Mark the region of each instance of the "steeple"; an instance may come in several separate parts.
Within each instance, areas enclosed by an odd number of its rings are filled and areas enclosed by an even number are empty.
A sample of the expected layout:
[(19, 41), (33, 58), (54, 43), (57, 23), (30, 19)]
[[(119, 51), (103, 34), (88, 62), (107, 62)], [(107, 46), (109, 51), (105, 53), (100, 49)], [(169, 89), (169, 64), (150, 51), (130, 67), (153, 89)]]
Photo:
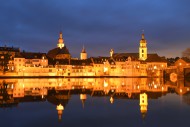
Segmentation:
[(83, 60), (87, 59), (87, 54), (84, 46), (83, 44), (83, 48), (80, 54), (80, 59)]
[(81, 53), (86, 53), (84, 45), (83, 44), (83, 48)]
[(58, 42), (57, 47), (61, 48), (60, 49), (64, 47), (64, 41), (63, 37), (62, 32), (60, 32)]
[(147, 45), (144, 33), (144, 32), (143, 30), (141, 41), (140, 39), (139, 53), (139, 60), (146, 60), (147, 58)]

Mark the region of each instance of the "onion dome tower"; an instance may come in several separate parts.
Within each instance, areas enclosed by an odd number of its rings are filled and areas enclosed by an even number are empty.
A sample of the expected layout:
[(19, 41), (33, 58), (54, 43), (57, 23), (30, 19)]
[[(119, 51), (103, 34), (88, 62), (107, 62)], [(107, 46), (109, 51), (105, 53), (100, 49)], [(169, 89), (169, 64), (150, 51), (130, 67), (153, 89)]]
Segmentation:
[(58, 41), (57, 46), (58, 47), (51, 50), (47, 53), (47, 56), (53, 59), (70, 59), (71, 57), (71, 56), (68, 49), (67, 48), (64, 42), (63, 36), (62, 32), (60, 32)]

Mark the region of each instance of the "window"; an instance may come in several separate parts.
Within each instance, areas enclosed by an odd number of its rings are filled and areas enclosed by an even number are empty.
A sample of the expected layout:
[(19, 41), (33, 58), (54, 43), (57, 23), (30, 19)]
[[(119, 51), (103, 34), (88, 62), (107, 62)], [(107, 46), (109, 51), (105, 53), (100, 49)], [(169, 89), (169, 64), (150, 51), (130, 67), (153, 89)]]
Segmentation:
[(144, 53), (144, 50), (142, 50), (142, 53)]

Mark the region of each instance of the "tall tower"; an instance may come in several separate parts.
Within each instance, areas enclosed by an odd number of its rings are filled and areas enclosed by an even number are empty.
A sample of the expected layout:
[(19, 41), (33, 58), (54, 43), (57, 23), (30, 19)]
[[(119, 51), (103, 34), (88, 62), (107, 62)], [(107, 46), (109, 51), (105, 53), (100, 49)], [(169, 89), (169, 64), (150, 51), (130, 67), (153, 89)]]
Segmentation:
[(80, 54), (80, 59), (83, 60), (87, 59), (87, 54), (85, 50), (84, 45), (82, 51)]
[(139, 60), (146, 60), (147, 58), (147, 45), (144, 35), (144, 33), (142, 33), (142, 39), (140, 40), (139, 53)]
[(58, 47), (61, 49), (64, 47), (64, 41), (63, 37), (62, 32), (60, 32), (57, 46)]

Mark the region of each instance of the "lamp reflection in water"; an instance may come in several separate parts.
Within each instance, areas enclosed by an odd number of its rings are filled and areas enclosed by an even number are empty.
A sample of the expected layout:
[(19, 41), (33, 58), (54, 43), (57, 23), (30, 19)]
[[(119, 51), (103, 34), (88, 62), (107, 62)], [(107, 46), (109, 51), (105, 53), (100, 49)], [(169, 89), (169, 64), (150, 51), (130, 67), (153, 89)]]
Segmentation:
[(57, 105), (56, 109), (58, 112), (58, 119), (61, 120), (62, 119), (62, 115), (64, 108), (60, 103), (59, 105)]
[(111, 95), (110, 99), (110, 103), (113, 104), (114, 100), (114, 99)]

